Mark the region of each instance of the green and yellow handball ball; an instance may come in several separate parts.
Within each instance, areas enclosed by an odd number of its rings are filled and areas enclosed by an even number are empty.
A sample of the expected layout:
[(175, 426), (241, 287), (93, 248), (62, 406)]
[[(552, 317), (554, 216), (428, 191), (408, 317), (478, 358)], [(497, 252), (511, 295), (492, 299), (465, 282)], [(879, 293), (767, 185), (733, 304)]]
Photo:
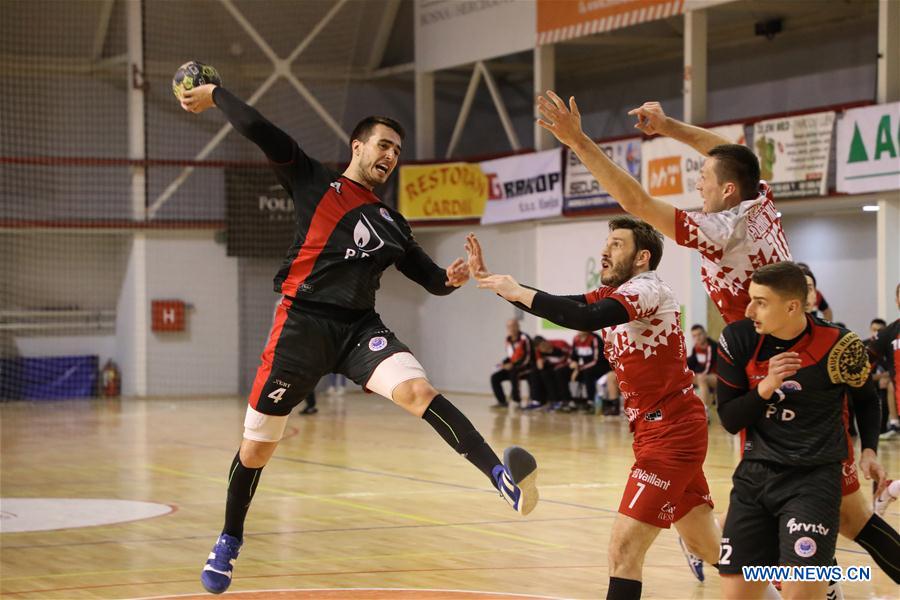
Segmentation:
[(209, 84), (221, 85), (221, 78), (217, 70), (210, 65), (196, 61), (189, 61), (178, 68), (174, 76), (172, 83), (173, 94), (180, 100), (184, 91), (189, 90), (202, 85)]

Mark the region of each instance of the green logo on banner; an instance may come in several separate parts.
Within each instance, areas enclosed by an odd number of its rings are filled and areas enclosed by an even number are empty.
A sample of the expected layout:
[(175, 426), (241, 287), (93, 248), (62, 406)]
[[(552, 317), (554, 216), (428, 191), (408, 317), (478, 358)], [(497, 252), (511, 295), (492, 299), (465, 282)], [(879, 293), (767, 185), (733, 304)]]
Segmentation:
[[(897, 158), (897, 150), (891, 132), (890, 115), (883, 115), (879, 122), (876, 134), (874, 154), (874, 160), (880, 160), (882, 155), (886, 153), (892, 158)], [(849, 150), (848, 163), (866, 162), (870, 159), (857, 123), (854, 123), (854, 131)], [(900, 130), (898, 130), (898, 142), (900, 142)]]
[(848, 163), (860, 162), (864, 162), (869, 160), (858, 126), (855, 122), (853, 137), (851, 142)]

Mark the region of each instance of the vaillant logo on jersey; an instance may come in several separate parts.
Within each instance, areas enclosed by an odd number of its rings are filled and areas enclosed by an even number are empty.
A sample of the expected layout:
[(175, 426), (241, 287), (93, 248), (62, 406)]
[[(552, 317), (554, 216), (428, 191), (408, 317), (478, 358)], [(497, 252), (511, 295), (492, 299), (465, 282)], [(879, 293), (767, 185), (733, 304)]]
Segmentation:
[(385, 243), (365, 215), (361, 214), (353, 233), (354, 241), (358, 249), (347, 248), (345, 254), (345, 259), (356, 258), (366, 258), (373, 252), (383, 247)]

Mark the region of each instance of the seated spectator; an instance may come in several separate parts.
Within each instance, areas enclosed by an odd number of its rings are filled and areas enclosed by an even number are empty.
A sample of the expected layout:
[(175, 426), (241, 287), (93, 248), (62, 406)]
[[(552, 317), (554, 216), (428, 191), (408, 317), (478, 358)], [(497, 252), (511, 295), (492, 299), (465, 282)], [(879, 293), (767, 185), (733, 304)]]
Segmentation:
[(708, 338), (708, 334), (703, 326), (697, 323), (690, 329), (693, 341), (693, 348), (686, 365), (694, 372), (694, 383), (697, 388), (699, 396), (707, 408), (707, 417), (709, 422), (710, 409), (713, 404), (713, 394), (717, 386), (716, 364), (718, 348), (718, 344)]
[(519, 387), (519, 379), (526, 378), (531, 374), (534, 364), (534, 353), (531, 337), (520, 331), (518, 320), (512, 319), (507, 321), (506, 355), (498, 371), (491, 375), (491, 386), (497, 402), (494, 407), (499, 408), (508, 407), (508, 402), (501, 383), (508, 380), (511, 385), (511, 395), (512, 401), (521, 406), (521, 399)]
[(567, 361), (571, 351), (570, 345), (563, 340), (547, 340), (540, 336), (535, 336), (534, 340), (535, 356), (535, 368), (529, 381), (532, 402), (528, 405), (527, 409), (535, 409), (560, 403), (565, 398), (568, 391), (567, 383), (570, 372)]
[(603, 352), (603, 343), (599, 336), (592, 332), (579, 332), (573, 340), (569, 366), (571, 370), (571, 381), (578, 383), (580, 388), (584, 389), (585, 397), (578, 397), (574, 399), (574, 406), (568, 402), (572, 396), (565, 398), (561, 410), (568, 412), (577, 408), (590, 412), (594, 411), (594, 402), (596, 398), (597, 384), (598, 379), (612, 369)]

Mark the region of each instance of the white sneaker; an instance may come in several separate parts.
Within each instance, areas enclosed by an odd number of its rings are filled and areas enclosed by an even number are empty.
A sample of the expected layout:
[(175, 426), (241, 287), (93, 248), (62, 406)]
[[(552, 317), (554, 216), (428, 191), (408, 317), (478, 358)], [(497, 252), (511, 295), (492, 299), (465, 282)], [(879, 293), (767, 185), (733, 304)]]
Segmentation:
[(888, 440), (896, 438), (900, 435), (897, 430), (892, 428), (884, 433), (880, 434), (879, 439), (882, 440)]
[(890, 479), (887, 486), (878, 497), (874, 499), (873, 504), (874, 512), (883, 517), (889, 505), (900, 497), (900, 480), (890, 481)]
[(326, 391), (326, 395), (330, 396), (334, 396), (336, 394), (336, 390), (335, 386), (329, 386)]
[(345, 394), (346, 388), (345, 386), (340, 386), (336, 388), (336, 395), (341, 396)]

